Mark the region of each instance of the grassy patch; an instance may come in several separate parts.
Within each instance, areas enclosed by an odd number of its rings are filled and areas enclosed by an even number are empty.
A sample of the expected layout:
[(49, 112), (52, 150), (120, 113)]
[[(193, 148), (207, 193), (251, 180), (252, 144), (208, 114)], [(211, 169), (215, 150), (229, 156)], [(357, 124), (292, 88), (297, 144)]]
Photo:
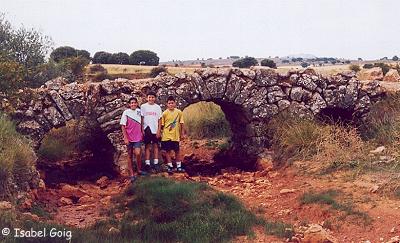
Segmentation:
[(28, 140), (16, 132), (14, 124), (4, 115), (0, 114), (0, 198), (9, 198), (15, 188), (11, 188), (10, 182), (16, 183), (17, 186), (21, 186), (29, 180), (30, 173), (28, 173), (36, 160), (36, 157)]
[(344, 203), (338, 202), (336, 198), (339, 194), (339, 192), (335, 190), (327, 190), (319, 193), (315, 192), (308, 192), (303, 194), (299, 199), (301, 204), (320, 204), (329, 205), (332, 209), (341, 211), (345, 214), (340, 217), (354, 216), (362, 220), (366, 224), (370, 224), (372, 219), (370, 217), (367, 213), (355, 209), (353, 204), (349, 203)]

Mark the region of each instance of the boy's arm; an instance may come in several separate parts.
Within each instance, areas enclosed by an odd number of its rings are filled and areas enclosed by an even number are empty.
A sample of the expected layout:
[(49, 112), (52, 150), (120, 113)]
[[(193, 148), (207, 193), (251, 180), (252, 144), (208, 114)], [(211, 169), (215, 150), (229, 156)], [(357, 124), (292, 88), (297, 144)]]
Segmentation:
[(161, 136), (161, 128), (162, 124), (160, 123), (162, 123), (161, 119), (162, 121), (161, 117), (158, 121), (157, 135), (156, 133), (157, 138), (160, 138)]
[(143, 136), (144, 134), (144, 118), (145, 117), (141, 116), (141, 130)]
[(128, 141), (126, 130), (126, 126), (125, 125), (121, 125), (121, 129), (122, 131), (123, 137), (125, 144), (129, 144), (129, 139)]
[(184, 123), (180, 123), (180, 140), (183, 140), (185, 137), (185, 130)]

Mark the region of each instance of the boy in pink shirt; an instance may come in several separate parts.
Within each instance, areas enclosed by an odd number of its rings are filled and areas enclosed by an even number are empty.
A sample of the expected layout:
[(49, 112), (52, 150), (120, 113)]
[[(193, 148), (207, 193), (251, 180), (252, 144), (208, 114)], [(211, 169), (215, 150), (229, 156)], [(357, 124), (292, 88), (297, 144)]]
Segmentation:
[(120, 122), (122, 132), (124, 141), (127, 146), (128, 154), (129, 157), (128, 166), (129, 171), (132, 182), (138, 177), (134, 175), (132, 166), (133, 160), (133, 153), (134, 151), (136, 161), (137, 173), (138, 175), (142, 175), (147, 174), (141, 170), (141, 148), (143, 136), (142, 130), (141, 113), (140, 109), (138, 107), (138, 103), (137, 99), (133, 97), (129, 101), (129, 108), (123, 112)]

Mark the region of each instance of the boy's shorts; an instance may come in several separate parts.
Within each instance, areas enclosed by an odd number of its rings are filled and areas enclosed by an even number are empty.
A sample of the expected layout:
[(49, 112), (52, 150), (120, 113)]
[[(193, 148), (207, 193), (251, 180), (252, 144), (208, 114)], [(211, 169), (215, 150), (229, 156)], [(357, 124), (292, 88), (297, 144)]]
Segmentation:
[(141, 148), (142, 142), (129, 142), (129, 144), (127, 146), (128, 149), (137, 148)]
[(144, 144), (148, 144), (157, 143), (159, 142), (159, 137), (158, 139), (155, 133), (154, 135), (151, 131), (150, 127), (146, 127), (146, 129), (144, 131)]
[(178, 152), (180, 150), (179, 146), (179, 142), (177, 141), (161, 141), (161, 150), (168, 151), (166, 152), (171, 151), (172, 151), (172, 150), (176, 152)]

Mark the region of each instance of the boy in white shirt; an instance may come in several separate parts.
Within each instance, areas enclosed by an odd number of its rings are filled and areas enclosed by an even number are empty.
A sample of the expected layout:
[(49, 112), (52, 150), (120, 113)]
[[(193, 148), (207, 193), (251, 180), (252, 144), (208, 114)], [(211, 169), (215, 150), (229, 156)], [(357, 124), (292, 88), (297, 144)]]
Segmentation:
[(149, 92), (147, 95), (147, 103), (141, 105), (142, 126), (144, 137), (143, 141), (145, 145), (145, 169), (149, 172), (151, 168), (150, 159), (150, 152), (151, 146), (153, 149), (153, 163), (154, 167), (153, 168), (157, 171), (159, 171), (159, 150), (158, 145), (161, 135), (161, 123), (162, 111), (160, 106), (155, 103), (156, 98), (156, 94), (153, 92)]

